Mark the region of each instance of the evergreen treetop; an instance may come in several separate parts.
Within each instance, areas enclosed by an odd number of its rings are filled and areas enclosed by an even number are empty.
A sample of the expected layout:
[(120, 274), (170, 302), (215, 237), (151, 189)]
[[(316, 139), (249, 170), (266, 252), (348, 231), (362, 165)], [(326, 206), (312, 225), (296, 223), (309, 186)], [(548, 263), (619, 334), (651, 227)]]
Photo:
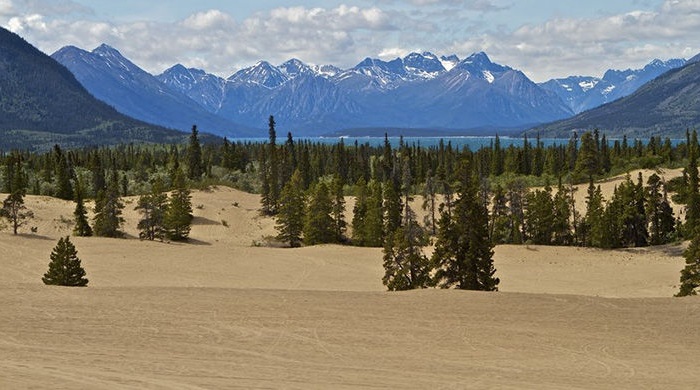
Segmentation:
[(50, 256), (49, 268), (42, 278), (43, 284), (52, 285), (69, 286), (82, 287), (88, 285), (88, 279), (85, 277), (86, 273), (81, 265), (81, 261), (77, 256), (77, 250), (71, 241), (69, 235), (64, 238), (60, 238), (57, 244), (54, 248)]

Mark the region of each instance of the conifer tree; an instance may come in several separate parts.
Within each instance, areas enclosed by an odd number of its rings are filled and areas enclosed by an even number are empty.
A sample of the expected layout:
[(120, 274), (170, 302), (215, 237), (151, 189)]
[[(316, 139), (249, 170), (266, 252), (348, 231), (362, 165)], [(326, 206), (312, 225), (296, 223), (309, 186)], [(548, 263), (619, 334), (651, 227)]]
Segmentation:
[(594, 247), (602, 247), (606, 230), (603, 224), (603, 215), (605, 210), (602, 193), (600, 186), (595, 186), (592, 179), (590, 181), (587, 194), (587, 207), (584, 219), (585, 231), (585, 236), (582, 245)]
[(600, 169), (600, 165), (598, 149), (595, 140), (590, 132), (586, 132), (580, 137), (581, 144), (577, 154), (574, 173), (576, 177), (593, 177), (599, 173)]
[(615, 187), (612, 197), (607, 203), (602, 216), (601, 229), (602, 230), (600, 247), (609, 249), (618, 248), (623, 246), (623, 231), (625, 226), (623, 224), (623, 216), (625, 205), (623, 201), (622, 189), (622, 185), (618, 187)]
[(688, 247), (684, 252), (684, 256), (686, 265), (681, 272), (680, 281), (680, 285), (679, 292), (675, 295), (678, 297), (694, 295), (697, 295), (697, 288), (700, 287), (700, 235), (696, 232)]
[(461, 181), (458, 198), (455, 203), (451, 217), (447, 212), (443, 212), (440, 220), (438, 234), (434, 252), (431, 261), (435, 269), (435, 281), (439, 287), (489, 291), (496, 291), (499, 281), (494, 275), (496, 271), (493, 265), (493, 244), (489, 241), (488, 226), (488, 213), (485, 205), (479, 197), (476, 182), (469, 165), (466, 161), (459, 169)]
[(178, 149), (176, 145), (171, 145), (169, 153), (168, 161), (167, 165), (168, 171), (168, 177), (167, 188), (169, 189), (173, 188), (175, 180), (177, 175), (181, 173), (179, 157), (179, 153)]
[(72, 233), (77, 236), (84, 237), (92, 236), (93, 232), (88, 220), (87, 209), (84, 203), (85, 191), (83, 180), (78, 176), (74, 187), (76, 207), (73, 214), (74, 216), (75, 225)]
[(438, 203), (437, 198), (437, 186), (431, 170), (428, 170), (423, 190), (423, 202), (422, 207), (426, 212), (424, 219), (424, 223), (430, 234), (434, 236), (437, 232), (437, 221), (436, 216)]
[(553, 207), (552, 212), (552, 231), (553, 235), (552, 242), (555, 245), (569, 245), (573, 244), (573, 240), (571, 216), (574, 207), (572, 197), (570, 197), (567, 190), (560, 180), (557, 192), (554, 196), (552, 202)]
[(385, 274), (383, 278), (383, 283), (390, 291), (414, 289), (428, 287), (431, 282), (431, 266), (429, 260), (422, 251), (422, 247), (426, 245), (427, 241), (425, 233), (416, 220), (416, 216), (410, 206), (410, 191), (406, 188), (410, 175), (405, 173), (408, 169), (404, 163), (403, 183), (404, 196), (405, 200), (401, 225), (392, 233), (387, 236), (384, 247), (384, 264)]
[(684, 173), (687, 178), (687, 187), (685, 191), (686, 195), (686, 218), (683, 233), (685, 237), (692, 238), (698, 227), (700, 227), (700, 199), (699, 176), (697, 162), (699, 152), (698, 149), (697, 132), (693, 130), (692, 136), (689, 140), (688, 149), (688, 164)]
[(363, 177), (360, 177), (355, 185), (355, 204), (353, 208), (353, 217), (351, 222), (352, 230), (352, 243), (357, 246), (364, 246), (365, 238), (364, 234), (367, 215), (368, 203), (368, 191), (366, 183)]
[(92, 179), (92, 193), (95, 198), (97, 198), (99, 193), (106, 188), (106, 181), (104, 167), (100, 155), (95, 152), (91, 158), (90, 164), (90, 168)]
[(649, 224), (650, 237), (649, 242), (652, 245), (660, 245), (670, 242), (675, 229), (675, 220), (672, 209), (668, 201), (665, 190), (662, 187), (662, 183), (660, 177), (653, 173), (648, 179), (646, 188), (647, 196), (646, 212)]
[(553, 200), (551, 194), (551, 189), (548, 185), (542, 190), (536, 190), (526, 195), (527, 208), (524, 217), (525, 230), (529, 239), (534, 244), (543, 245), (547, 245), (551, 244), (554, 226), (555, 216), (553, 212), (555, 209)]
[(414, 216), (408, 218), (408, 224), (400, 227), (387, 239), (385, 244), (383, 262), (385, 274), (382, 280), (384, 285), (391, 291), (407, 290), (427, 287), (431, 285), (430, 270), (431, 272), (430, 259), (421, 251), (426, 242), (423, 231), (415, 220)]
[(28, 182), (26, 173), (22, 165), (22, 158), (19, 153), (14, 152), (7, 158), (5, 188), (9, 193), (0, 210), (0, 216), (8, 219), (13, 229), (13, 234), (17, 236), (19, 227), (23, 226), (28, 218), (33, 218), (34, 215), (32, 211), (27, 209), (24, 203), (24, 199)]
[(510, 217), (508, 214), (509, 210), (505, 191), (501, 185), (497, 185), (493, 190), (492, 205), (489, 226), (489, 232), (491, 240), (494, 244), (503, 244), (510, 243), (510, 226), (509, 228)]
[(266, 168), (267, 180), (269, 187), (268, 203), (266, 207), (270, 215), (274, 215), (277, 211), (277, 206), (279, 198), (280, 187), (279, 174), (280, 167), (278, 161), (278, 154), (277, 152), (275, 122), (274, 118), (271, 114), (269, 118), (268, 128), (269, 126), (269, 142), (267, 146), (267, 164)]
[(191, 227), (191, 223), (193, 218), (192, 211), (191, 194), (181, 170), (175, 174), (174, 189), (171, 195), (165, 213), (163, 223), (166, 237), (170, 240), (175, 241), (184, 241), (188, 239)]
[(93, 225), (93, 232), (95, 236), (118, 238), (125, 234), (121, 231), (121, 227), (124, 222), (122, 212), (124, 205), (120, 197), (118, 178), (117, 173), (114, 167), (111, 172), (110, 179), (105, 189), (99, 192), (95, 202), (95, 213)]
[(332, 200), (327, 185), (321, 181), (315, 187), (310, 198), (305, 217), (303, 232), (305, 245), (314, 245), (335, 242), (335, 224), (332, 216), (333, 208)]
[(620, 186), (616, 194), (621, 204), (620, 224), (622, 227), (621, 245), (626, 247), (630, 246), (640, 247), (648, 245), (648, 236), (646, 216), (644, 207), (645, 199), (641, 173), (636, 186), (628, 175), (625, 181)]
[(377, 247), (382, 247), (384, 242), (383, 231), (384, 233), (384, 219), (383, 196), (383, 186), (379, 181), (372, 179), (368, 184), (368, 196), (366, 217), (363, 234), (364, 238), (364, 246)]
[(345, 235), (347, 227), (347, 223), (345, 219), (345, 201), (343, 189), (343, 182), (340, 176), (336, 174), (331, 184), (331, 190), (333, 198), (333, 209), (332, 214), (334, 222), (335, 236), (335, 242), (342, 242), (346, 240)]
[(189, 139), (189, 142), (187, 150), (187, 177), (191, 180), (195, 181), (200, 180), (204, 172), (201, 147), (199, 143), (197, 126), (193, 125)]
[(383, 184), (383, 196), (382, 211), (384, 224), (383, 235), (388, 238), (397, 229), (402, 225), (402, 213), (403, 209), (400, 192), (397, 189), (392, 180)]
[(525, 203), (525, 183), (521, 180), (512, 180), (507, 183), (506, 188), (506, 196), (509, 207), (509, 212), (510, 220), (508, 224), (509, 228), (509, 233), (506, 242), (517, 244), (521, 244), (523, 241), (523, 232)]
[(282, 241), (288, 243), (290, 247), (297, 247), (301, 246), (304, 227), (304, 216), (306, 199), (303, 187), (303, 181), (300, 171), (297, 169), (292, 175), (289, 181), (283, 188), (280, 196), (279, 211), (276, 217), (277, 223), (276, 227), (279, 232), (277, 238)]
[(74, 192), (72, 187), (71, 180), (72, 174), (65, 155), (59, 146), (55, 144), (54, 151), (56, 163), (55, 167), (56, 171), (56, 189), (55, 196), (61, 199), (68, 200), (73, 199)]
[(286, 183), (290, 180), (294, 172), (297, 168), (297, 160), (295, 143), (292, 136), (292, 132), (287, 132), (287, 139), (284, 145), (281, 167), (280, 187), (283, 188)]
[(151, 192), (140, 196), (135, 209), (141, 213), (142, 217), (139, 221), (137, 227), (139, 231), (139, 238), (143, 239), (152, 240), (158, 239), (162, 241), (165, 235), (164, 221), (168, 203), (168, 197), (165, 191), (163, 183), (160, 178), (156, 178), (152, 184)]
[(86, 273), (81, 265), (81, 261), (77, 256), (77, 250), (70, 240), (69, 235), (64, 238), (60, 238), (57, 244), (54, 248), (50, 256), (49, 268), (42, 278), (45, 285), (53, 285), (83, 287), (88, 284), (88, 279), (85, 277)]

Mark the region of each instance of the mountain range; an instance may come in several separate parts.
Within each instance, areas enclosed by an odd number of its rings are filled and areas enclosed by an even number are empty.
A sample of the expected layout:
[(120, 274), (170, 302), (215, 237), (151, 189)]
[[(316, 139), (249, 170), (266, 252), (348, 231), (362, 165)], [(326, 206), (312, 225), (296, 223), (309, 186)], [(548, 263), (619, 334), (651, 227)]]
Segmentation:
[(71, 70), (80, 83), (97, 98), (111, 105), (124, 114), (143, 121), (186, 132), (194, 124), (205, 129), (216, 129), (219, 135), (231, 137), (248, 136), (252, 130), (231, 122), (206, 110), (184, 94), (170, 88), (123, 56), (115, 49), (104, 44), (89, 52), (70, 46), (64, 47), (52, 55), (53, 58)]
[(79, 83), (71, 72), (15, 34), (0, 28), (0, 150), (21, 149), (47, 149), (57, 143), (67, 147), (90, 145), (106, 145), (131, 142), (148, 143), (181, 142), (186, 139), (185, 134), (133, 119), (122, 114), (103, 102), (95, 98)]
[(635, 137), (661, 136), (675, 138), (683, 138), (687, 130), (697, 129), (700, 125), (700, 55), (692, 58), (682, 67), (673, 69), (646, 83), (633, 93), (615, 101), (581, 113), (571, 118), (535, 127), (529, 131), (547, 137), (568, 138), (573, 130), (579, 132), (588, 130), (599, 129), (610, 135), (617, 136), (625, 135)]
[[(554, 92), (545, 90), (529, 79), (519, 70), (493, 63), (485, 53), (476, 53), (462, 60), (453, 55), (439, 57), (430, 53), (412, 53), (405, 57), (389, 61), (367, 58), (354, 67), (344, 70), (331, 65), (315, 66), (293, 59), (278, 66), (262, 61), (238, 71), (226, 79), (178, 64), (156, 76), (151, 76), (124, 57), (115, 49), (103, 45), (90, 52), (69, 46), (59, 50), (51, 56), (71, 70), (91, 93), (123, 112), (142, 120), (173, 127), (174, 112), (189, 121), (217, 116), (227, 123), (197, 121), (201, 129), (220, 135), (244, 135), (256, 134), (250, 128), (264, 129), (267, 117), (272, 114), (280, 128), (292, 131), (298, 135), (319, 135), (351, 129), (387, 127), (410, 129), (430, 129), (432, 134), (460, 131), (478, 128), (514, 128), (521, 130), (530, 125), (570, 117), (573, 113)], [(207, 111), (208, 116), (193, 111), (191, 101), (197, 102), (196, 109)]]
[(536, 125), (569, 118), (577, 114), (631, 94), (647, 82), (670, 70), (685, 65), (684, 59), (654, 60), (641, 69), (609, 70), (600, 78), (589, 76), (573, 76), (535, 84), (519, 70), (492, 62), (484, 52), (475, 53), (462, 60), (455, 55), (439, 56), (428, 52), (414, 53), (389, 61), (367, 57), (349, 70), (329, 65), (309, 65), (295, 58), (276, 66), (264, 60), (224, 78), (178, 64), (155, 76), (149, 74), (109, 46), (102, 45), (90, 52), (70, 46), (61, 49), (51, 56), (70, 69), (90, 92), (124, 113), (144, 121), (181, 129), (195, 122), (205, 131), (224, 136), (263, 136), (267, 116), (274, 115), (279, 128), (305, 136), (336, 134), (366, 135), (392, 128), (398, 132), (435, 135), (519, 132)]
[(572, 76), (565, 78), (553, 79), (539, 85), (544, 88), (557, 94), (575, 114), (588, 110), (629, 95), (648, 82), (670, 70), (682, 67), (687, 62), (683, 59), (672, 59), (665, 61), (655, 59), (641, 69), (607, 70), (602, 78), (590, 76)]
[(16, 35), (0, 28), (0, 147), (42, 148), (57, 142), (67, 146), (132, 142), (176, 142), (184, 139), (184, 133), (195, 123), (202, 131), (230, 137), (266, 137), (267, 116), (274, 114), (280, 131), (293, 131), (296, 136), (335, 135), (376, 135), (392, 129), (396, 135), (519, 134), (530, 127), (544, 136), (568, 137), (572, 130), (600, 129), (610, 136), (682, 135), (686, 129), (700, 125), (700, 68), (697, 57), (690, 60), (653, 61), (642, 69), (620, 71), (610, 70), (601, 78), (577, 76), (535, 84), (519, 70), (492, 62), (485, 53), (479, 52), (462, 59), (454, 55), (439, 57), (429, 52), (415, 53), (389, 61), (367, 58), (351, 68), (343, 69), (330, 65), (308, 65), (294, 58), (278, 66), (262, 61), (236, 72), (226, 79), (178, 64), (159, 75), (151, 75), (107, 45), (101, 45), (91, 52), (70, 46), (62, 48), (50, 58)]

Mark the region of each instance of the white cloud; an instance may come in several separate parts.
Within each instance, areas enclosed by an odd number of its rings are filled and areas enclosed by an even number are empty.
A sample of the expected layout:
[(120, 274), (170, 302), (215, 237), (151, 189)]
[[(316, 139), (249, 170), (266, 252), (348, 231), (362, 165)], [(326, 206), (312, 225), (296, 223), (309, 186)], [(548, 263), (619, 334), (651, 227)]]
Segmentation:
[(700, 0), (667, 0), (656, 11), (632, 11), (620, 14), (583, 19), (565, 18), (555, 18), (540, 24), (525, 25), (512, 32), (498, 32), (485, 34), (456, 43), (452, 47), (455, 51), (465, 52), (482, 48), (497, 60), (520, 69), (537, 81), (574, 74), (580, 74), (601, 76), (605, 70), (612, 67), (620, 69), (642, 66), (654, 58), (664, 59), (681, 56), (691, 57), (694, 51), (700, 51), (700, 46), (695, 38), (700, 28)]
[(7, 16), (12, 15), (16, 12), (13, 5), (12, 0), (0, 0), (0, 16)]
[[(175, 22), (108, 22), (95, 20), (94, 13), (68, 0), (0, 0), (0, 25), (8, 27), (49, 54), (66, 44), (91, 49), (104, 42), (115, 47), (136, 63), (152, 73), (158, 73), (178, 62), (225, 76), (262, 58), (277, 64), (293, 57), (316, 64), (332, 64), (344, 67), (352, 66), (368, 55), (391, 59), (419, 49), (442, 54), (457, 54), (463, 57), (477, 51), (486, 51), (493, 60), (522, 70), (537, 81), (574, 74), (601, 75), (605, 69), (641, 66), (653, 58), (690, 57), (700, 50), (696, 37), (700, 27), (700, 0), (667, 0), (657, 8), (589, 18), (553, 18), (541, 23), (524, 25), (511, 29), (487, 24), (481, 12), (503, 10), (505, 1), (473, 0), (382, 0), (367, 6), (341, 5), (330, 7), (282, 7), (253, 14), (242, 20), (236, 20), (232, 14), (219, 10), (201, 11)], [(43, 12), (42, 6), (55, 12)]]

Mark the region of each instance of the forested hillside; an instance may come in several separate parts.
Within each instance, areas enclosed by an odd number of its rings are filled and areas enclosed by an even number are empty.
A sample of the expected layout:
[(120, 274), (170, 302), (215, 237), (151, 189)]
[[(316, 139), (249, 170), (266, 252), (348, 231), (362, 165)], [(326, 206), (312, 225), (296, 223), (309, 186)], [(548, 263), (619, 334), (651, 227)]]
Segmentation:
[(120, 114), (108, 105), (97, 100), (87, 92), (67, 69), (16, 35), (0, 27), (0, 150), (8, 150), (13, 148), (48, 149), (54, 144), (59, 143), (66, 147), (89, 145), (110, 145), (131, 142), (160, 143), (185, 141), (186, 134), (140, 122)]

